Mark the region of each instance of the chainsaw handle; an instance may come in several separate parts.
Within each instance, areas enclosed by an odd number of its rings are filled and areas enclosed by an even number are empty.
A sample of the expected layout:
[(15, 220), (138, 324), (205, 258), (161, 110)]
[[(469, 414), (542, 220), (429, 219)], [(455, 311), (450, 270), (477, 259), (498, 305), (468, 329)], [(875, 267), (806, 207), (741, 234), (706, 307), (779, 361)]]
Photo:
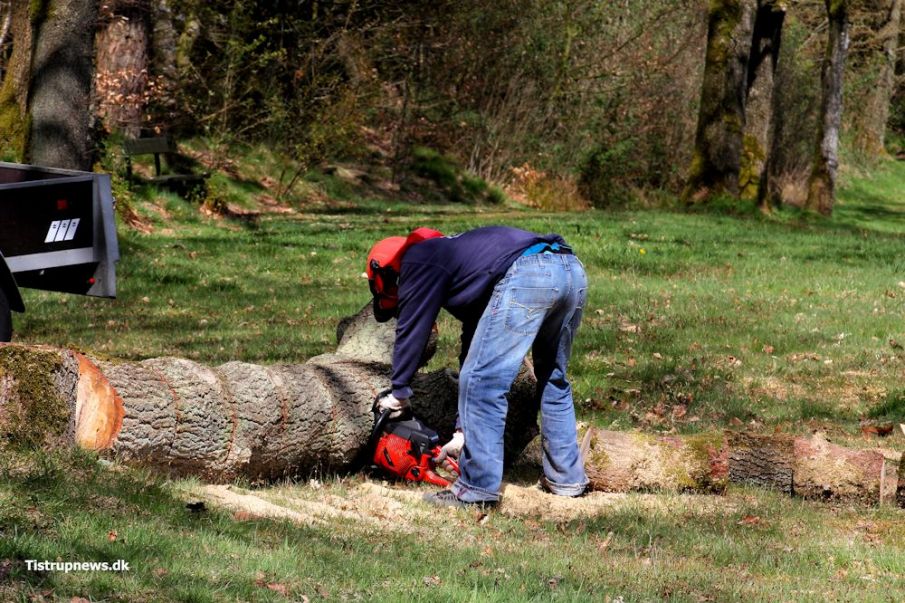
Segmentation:
[(429, 469), (422, 474), (422, 481), (444, 488), (450, 487), (451, 482), (447, 479), (433, 471)]
[(433, 468), (439, 465), (443, 466), (453, 472), (457, 475), (461, 475), (460, 469), (458, 461), (451, 457), (447, 456), (444, 460), (439, 463), (435, 460), (443, 449), (438, 446), (431, 451), (431, 457), (430, 461)]
[(459, 464), (457, 460), (448, 457), (441, 462), (443, 466), (453, 472), (457, 475), (461, 475)]

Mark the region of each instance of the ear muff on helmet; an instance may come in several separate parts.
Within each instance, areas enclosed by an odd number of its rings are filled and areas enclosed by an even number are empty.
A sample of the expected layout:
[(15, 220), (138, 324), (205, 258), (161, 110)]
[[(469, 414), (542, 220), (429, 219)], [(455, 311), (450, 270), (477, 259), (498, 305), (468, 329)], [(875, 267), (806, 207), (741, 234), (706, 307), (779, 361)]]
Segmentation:
[(376, 260), (372, 260), (370, 265), (373, 278), (369, 279), (369, 285), (373, 298), (373, 311), (375, 318), (378, 322), (385, 322), (396, 316), (398, 308), (398, 273), (391, 267), (381, 267)]

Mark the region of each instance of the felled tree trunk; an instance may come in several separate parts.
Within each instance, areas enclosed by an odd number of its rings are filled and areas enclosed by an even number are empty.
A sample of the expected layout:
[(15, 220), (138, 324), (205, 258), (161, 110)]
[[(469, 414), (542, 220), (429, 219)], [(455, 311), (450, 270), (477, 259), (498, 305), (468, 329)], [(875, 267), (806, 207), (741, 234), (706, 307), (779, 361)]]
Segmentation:
[[(305, 474), (318, 469), (354, 468), (366, 446), (373, 421), (371, 408), (375, 396), (388, 385), (394, 333), (393, 323), (377, 324), (368, 307), (339, 324), (337, 350), (300, 364), (268, 366), (232, 362), (213, 368), (178, 358), (159, 358), (136, 362), (116, 362), (89, 358), (70, 350), (0, 344), (0, 441), (32, 446), (73, 442), (87, 449), (110, 451), (123, 461), (164, 469), (176, 475), (195, 475), (209, 481), (230, 481), (238, 477), (261, 481)], [(608, 491), (664, 491), (722, 492), (730, 482), (755, 484), (806, 497), (872, 503), (895, 500), (905, 507), (905, 461), (897, 470), (877, 451), (844, 449), (817, 435), (809, 438), (738, 433), (679, 436), (607, 431), (591, 428), (581, 436), (587, 471), (594, 489)], [(536, 380), (526, 367), (510, 393), (505, 444), (507, 460), (529, 464), (539, 462), (540, 444), (536, 439), (526, 454), (520, 454), (537, 435)], [(454, 429), (457, 401), (457, 374), (442, 370), (417, 375), (413, 383), (413, 411), (446, 437)], [(434, 354), (431, 344), (422, 361)]]
[[(230, 481), (239, 476), (254, 480), (268, 480), (307, 473), (317, 469), (340, 469), (352, 466), (367, 443), (373, 423), (372, 404), (377, 394), (388, 386), (395, 323), (378, 324), (373, 318), (369, 307), (340, 325), (337, 352), (318, 356), (303, 364), (262, 366), (234, 361), (214, 368), (179, 358), (157, 358), (134, 363), (92, 359), (70, 351), (9, 346), (0, 349), (0, 379), (3, 404), (0, 414), (0, 430), (22, 441), (37, 442), (45, 432), (60, 438), (67, 434), (85, 449), (110, 450), (123, 461), (164, 468), (177, 475), (196, 475), (210, 481)], [(454, 429), (457, 404), (456, 373), (442, 370), (417, 375), (413, 382), (413, 411), (447, 438)], [(535, 381), (529, 370), (523, 370), (510, 396), (510, 418), (506, 434), (507, 458), (515, 458), (536, 434)], [(25, 426), (36, 425), (33, 416), (55, 408), (56, 426), (30, 429), (25, 435), (17, 435)], [(63, 387), (53, 386), (51, 375), (75, 373), (79, 378), (62, 380)], [(424, 363), (433, 354), (431, 345), (423, 359)], [(7, 421), (4, 416), (24, 418)]]
[(704, 434), (685, 436), (663, 436), (592, 429), (587, 437), (586, 467), (593, 489), (619, 492), (653, 490), (707, 492), (722, 492), (729, 483), (749, 484), (773, 489), (805, 498), (876, 504), (882, 501), (891, 501), (898, 495), (898, 505), (905, 506), (905, 477), (877, 451), (848, 449), (831, 443), (823, 435), (815, 434), (810, 437), (796, 437), (785, 435), (758, 435), (746, 433)]

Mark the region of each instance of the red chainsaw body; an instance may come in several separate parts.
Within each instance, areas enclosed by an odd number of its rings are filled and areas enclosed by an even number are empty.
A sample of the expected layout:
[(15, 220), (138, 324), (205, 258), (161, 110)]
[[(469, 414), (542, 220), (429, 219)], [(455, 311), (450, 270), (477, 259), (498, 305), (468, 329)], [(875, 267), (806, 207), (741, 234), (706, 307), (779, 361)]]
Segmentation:
[[(442, 487), (450, 486), (450, 481), (435, 471), (436, 466), (432, 459), (440, 453), (439, 438), (435, 432), (415, 418), (403, 421), (393, 421), (382, 424), (383, 431), (379, 434), (374, 447), (373, 463), (399, 478), (411, 481), (424, 481)], [(455, 473), (458, 473), (458, 464), (450, 460), (449, 465)]]

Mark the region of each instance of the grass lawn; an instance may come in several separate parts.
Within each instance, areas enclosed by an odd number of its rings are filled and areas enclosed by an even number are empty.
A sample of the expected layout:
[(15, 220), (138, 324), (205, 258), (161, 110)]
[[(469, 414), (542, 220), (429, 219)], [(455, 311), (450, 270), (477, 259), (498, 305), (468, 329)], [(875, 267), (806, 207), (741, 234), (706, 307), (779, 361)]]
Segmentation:
[[(759, 431), (805, 433), (819, 428), (844, 445), (905, 449), (905, 437), (865, 440), (858, 427), (862, 419), (905, 420), (905, 163), (898, 162), (846, 183), (832, 221), (785, 212), (770, 216), (638, 211), (545, 214), (514, 207), (472, 207), (385, 200), (334, 178), (312, 175), (302, 184), (321, 201), (247, 220), (207, 217), (179, 198), (147, 191), (136, 194), (135, 208), (153, 228), (147, 233), (120, 227), (119, 297), (112, 301), (26, 291), (27, 314), (15, 316), (16, 341), (75, 347), (111, 357), (134, 359), (172, 355), (214, 364), (238, 359), (257, 363), (297, 362), (334, 349), (336, 322), (369, 301), (363, 259), (374, 240), (424, 225), (450, 232), (499, 223), (564, 234), (588, 269), (591, 290), (571, 369), (580, 419), (614, 429), (690, 432), (744, 426)], [(263, 519), (239, 520), (228, 511), (187, 512), (183, 499), (197, 484), (167, 481), (141, 471), (101, 467), (92, 455), (33, 452), (4, 453), (0, 467), (0, 600), (67, 600), (74, 596), (113, 601), (378, 600), (766, 600), (901, 600), (905, 589), (905, 511), (853, 508), (785, 499), (776, 494), (732, 487), (724, 498), (634, 494), (591, 516), (561, 519), (494, 514), (488, 519), (461, 512), (388, 516), (384, 527), (342, 520), (332, 526)], [(213, 183), (231, 202), (250, 204), (269, 189), (247, 174), (268, 168), (265, 158)], [(22, 560), (104, 561), (122, 558), (133, 565), (127, 573), (28, 572)], [(358, 492), (366, 478), (322, 476), (319, 482), (282, 485), (301, 498), (328, 500)], [(456, 365), (458, 333), (454, 319), (442, 318), (440, 350), (429, 368)]]

